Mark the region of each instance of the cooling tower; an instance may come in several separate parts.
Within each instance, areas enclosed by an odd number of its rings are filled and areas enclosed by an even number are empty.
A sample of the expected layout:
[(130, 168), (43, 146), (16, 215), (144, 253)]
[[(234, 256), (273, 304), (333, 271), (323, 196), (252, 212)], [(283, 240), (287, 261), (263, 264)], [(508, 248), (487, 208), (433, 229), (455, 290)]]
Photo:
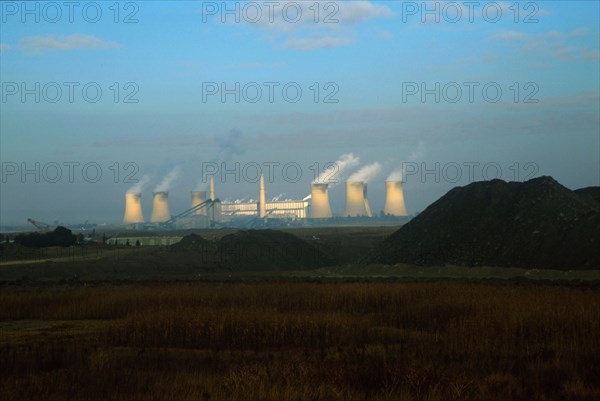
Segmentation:
[(329, 202), (328, 193), (328, 184), (324, 183), (313, 183), (311, 187), (311, 201), (310, 218), (331, 218), (332, 214)]
[(266, 217), (266, 196), (265, 191), (264, 176), (261, 175), (260, 179), (259, 190), (259, 216), (261, 219)]
[(368, 203), (367, 194), (367, 183), (360, 181), (346, 181), (346, 210), (344, 215), (353, 217), (358, 216), (365, 216), (372, 217), (371, 211)]
[[(192, 191), (191, 194), (191, 204), (192, 208), (196, 206), (201, 204), (206, 201), (206, 191)], [(207, 207), (205, 204), (205, 206), (197, 210), (192, 214), (197, 215), (201, 215), (206, 216), (207, 214), (206, 209), (207, 211)]]
[(406, 216), (407, 212), (405, 204), (403, 191), (402, 182), (398, 181), (386, 181), (386, 199), (383, 213), (396, 216)]
[(170, 219), (171, 217), (168, 204), (168, 192), (153, 192), (153, 209), (151, 218), (151, 222), (164, 222)]
[(128, 192), (126, 195), (126, 203), (125, 212), (123, 220), (123, 224), (141, 223), (145, 222), (144, 221), (141, 203), (141, 194)]
[(214, 179), (212, 176), (210, 179), (210, 198), (208, 198), (212, 201), (216, 200), (215, 192)]

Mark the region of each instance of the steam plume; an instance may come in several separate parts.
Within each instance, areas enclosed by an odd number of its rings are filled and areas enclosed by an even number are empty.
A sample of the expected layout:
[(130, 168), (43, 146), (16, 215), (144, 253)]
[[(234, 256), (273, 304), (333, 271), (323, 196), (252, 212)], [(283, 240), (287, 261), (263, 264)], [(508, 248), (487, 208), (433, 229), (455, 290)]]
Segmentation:
[(365, 166), (360, 169), (351, 175), (348, 179), (348, 181), (358, 181), (367, 182), (375, 176), (381, 171), (381, 165), (378, 161), (373, 163)]
[(340, 155), (340, 159), (335, 162), (333, 168), (325, 168), (317, 178), (312, 183), (322, 183), (333, 184), (338, 183), (342, 174), (347, 168), (352, 167), (358, 164), (360, 160), (359, 157), (353, 156), (355, 155), (351, 153)]
[(172, 184), (178, 177), (180, 173), (180, 167), (175, 167), (166, 177), (155, 187), (154, 192), (164, 192), (169, 190)]
[[(411, 153), (408, 158), (407, 162), (413, 162), (422, 158), (423, 154), (424, 142), (420, 141), (417, 146)], [(403, 182), (404, 172), (403, 165), (390, 173), (386, 180), (387, 181), (399, 181)]]
[(273, 197), (271, 200), (271, 202), (275, 202), (279, 201), (283, 198), (285, 194), (283, 193), (282, 193), (278, 195)]
[(140, 193), (145, 185), (146, 184), (147, 184), (150, 179), (149, 175), (145, 175), (126, 192), (131, 193)]

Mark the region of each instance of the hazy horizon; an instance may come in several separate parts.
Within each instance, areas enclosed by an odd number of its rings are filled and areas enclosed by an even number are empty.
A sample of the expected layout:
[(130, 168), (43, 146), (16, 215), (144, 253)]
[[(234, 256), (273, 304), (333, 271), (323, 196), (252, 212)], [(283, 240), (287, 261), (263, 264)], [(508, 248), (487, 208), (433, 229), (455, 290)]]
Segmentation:
[(127, 190), (147, 176), (141, 192), (145, 218), (150, 218), (153, 189), (167, 189), (173, 215), (190, 207), (190, 190), (207, 189), (207, 169), (239, 166), (239, 174), (216, 179), (217, 196), (223, 200), (258, 198), (257, 165), (267, 177), (266, 196), (301, 199), (310, 193), (310, 184), (327, 164), (350, 154), (359, 159), (341, 173), (340, 182), (329, 189), (334, 214), (343, 212), (345, 179), (370, 164), (368, 194), (372, 211), (383, 209), (386, 177), (407, 167), (420, 170), (404, 171), (406, 202), (409, 214), (421, 211), (454, 186), (495, 177), (510, 181), (549, 175), (570, 189), (600, 185), (599, 2), (576, 1), (530, 2), (475, 2), (472, 10), (463, 3), (358, 1), (307, 3), (280, 1), (271, 16), (264, 2), (231, 2), (228, 10), (220, 9), (222, 2), (150, 2), (104, 3), (78, 2), (73, 10), (60, 1), (51, 6), (33, 1), (25, 11), (21, 2), (2, 2), (0, 57), (2, 86), (0, 120), (0, 159), (2, 166), (0, 198), (0, 225), (25, 225), (28, 217), (43, 221), (115, 223), (122, 221)]

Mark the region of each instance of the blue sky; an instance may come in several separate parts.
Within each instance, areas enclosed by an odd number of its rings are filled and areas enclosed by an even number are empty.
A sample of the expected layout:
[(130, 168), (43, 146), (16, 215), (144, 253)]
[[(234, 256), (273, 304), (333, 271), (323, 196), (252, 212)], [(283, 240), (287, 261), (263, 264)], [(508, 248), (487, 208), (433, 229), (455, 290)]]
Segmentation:
[[(64, 2), (54, 2), (63, 15), (54, 22), (56, 8), (43, 2), (28, 4), (33, 13), (25, 13), (20, 2), (2, 2), (0, 57), (2, 87), (0, 149), (2, 165), (0, 224), (21, 224), (28, 216), (42, 220), (117, 222), (122, 218), (125, 191), (132, 185), (123, 176), (133, 171), (134, 178), (150, 177), (142, 192), (145, 211), (149, 216), (152, 190), (173, 168), (181, 171), (170, 187), (172, 211), (187, 209), (190, 190), (201, 186), (202, 163), (261, 164), (267, 162), (298, 163), (304, 173), (298, 183), (283, 179), (281, 168), (267, 188), (268, 196), (305, 197), (315, 173), (310, 167), (339, 159), (342, 154), (352, 153), (361, 160), (343, 173), (341, 179), (363, 166), (379, 161), (381, 168), (369, 181), (369, 194), (373, 210), (383, 208), (383, 180), (406, 161), (423, 169), (438, 171), (440, 176), (415, 174), (405, 177), (406, 202), (410, 212), (420, 211), (452, 187), (483, 178), (482, 166), (500, 166), (505, 181), (535, 175), (551, 175), (570, 188), (600, 184), (599, 2), (585, 1), (498, 2), (474, 2), (472, 22), (464, 2), (402, 2), (398, 1), (278, 2), (271, 23), (265, 2), (238, 2), (240, 23), (230, 14), (221, 22), (222, 2), (151, 1), (143, 2), (120, 2), (116, 24), (114, 2), (79, 2), (71, 22)], [(220, 198), (256, 197), (257, 184), (230, 176), (217, 184)], [(220, 93), (202, 96), (213, 82), (230, 90), (252, 83), (238, 104), (233, 93), (221, 99)], [(82, 177), (82, 165), (96, 162), (103, 174), (96, 183)], [(81, 87), (91, 83), (103, 90), (98, 102), (92, 104), (83, 97)], [(297, 103), (286, 101), (280, 88), (291, 83), (303, 91)], [(343, 185), (331, 188), (333, 212), (343, 211)], [(503, 95), (494, 103), (485, 99), (482, 87), (498, 88)], [(34, 90), (39, 82), (39, 104), (32, 93), (21, 99), (21, 85)], [(292, 19), (299, 3), (303, 14), (295, 24), (283, 18), (284, 7)], [(447, 179), (455, 165), (461, 166), (463, 177), (455, 182)], [(36, 182), (35, 172), (21, 177), (22, 168), (35, 169), (40, 162), (40, 182)], [(70, 162), (78, 163), (72, 183), (66, 178)], [(62, 168), (62, 178), (51, 183), (56, 163)], [(62, 96), (54, 104), (47, 100), (55, 98), (54, 84), (62, 88)], [(257, 84), (263, 95), (255, 104), (250, 102)], [(74, 99), (70, 103), (66, 83), (74, 82)], [(479, 163), (471, 180), (467, 175), (469, 163)], [(474, 83), (473, 102), (469, 102), (467, 83)], [(259, 8), (264, 17), (255, 22), (248, 21)], [(265, 83), (276, 85), (271, 103)], [(103, 14), (92, 24), (96, 3)], [(423, 6), (439, 11), (438, 16), (423, 13)], [(426, 87), (435, 92), (422, 99), (420, 91)], [(408, 95), (406, 91), (416, 83), (419, 93)], [(122, 168), (129, 161), (136, 165), (136, 171)], [(323, 22), (328, 13), (338, 22)], [(137, 103), (123, 102), (128, 93)], [(328, 93), (337, 103), (324, 103)], [(319, 8), (319, 22), (314, 19), (314, 8)], [(458, 9), (463, 16), (451, 23)], [(120, 88), (116, 103), (114, 82)], [(128, 14), (137, 22), (123, 22)], [(498, 8), (502, 14), (493, 22)]]

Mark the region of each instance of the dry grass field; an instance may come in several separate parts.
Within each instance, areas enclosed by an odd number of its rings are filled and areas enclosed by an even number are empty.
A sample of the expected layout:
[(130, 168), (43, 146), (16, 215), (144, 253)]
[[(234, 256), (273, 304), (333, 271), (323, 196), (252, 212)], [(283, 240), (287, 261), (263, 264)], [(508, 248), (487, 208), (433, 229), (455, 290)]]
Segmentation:
[(600, 400), (600, 293), (594, 285), (569, 287), (528, 284), (515, 285), (463, 283), (344, 283), (240, 282), (180, 284), (164, 283), (115, 286), (78, 286), (4, 287), (0, 289), (0, 394), (2, 400), (176, 400), (311, 401), (320, 400), (361, 401), (370, 400), (421, 401)]

